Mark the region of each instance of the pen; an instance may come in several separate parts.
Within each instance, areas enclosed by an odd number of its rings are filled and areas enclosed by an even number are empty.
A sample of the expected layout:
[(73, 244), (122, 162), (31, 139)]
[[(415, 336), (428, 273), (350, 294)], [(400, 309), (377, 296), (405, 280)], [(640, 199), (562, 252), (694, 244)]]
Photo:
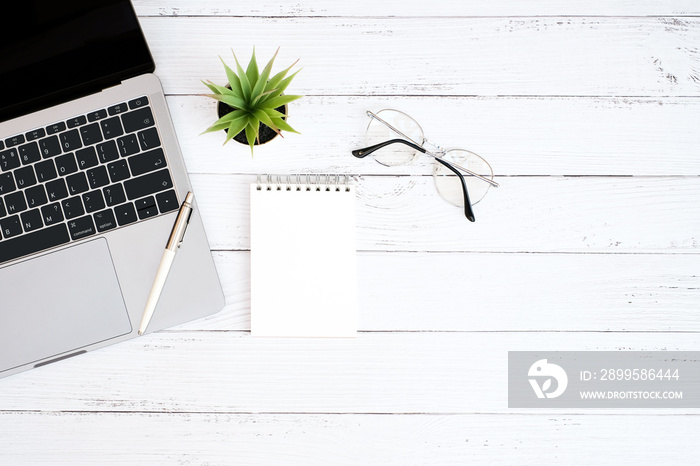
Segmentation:
[(187, 228), (192, 211), (193, 192), (188, 192), (184, 201), (181, 206), (167, 243), (151, 289), (147, 300), (139, 330), (139, 335), (143, 335), (150, 321), (161, 294), (168, 275), (172, 265), (177, 250), (180, 246)]

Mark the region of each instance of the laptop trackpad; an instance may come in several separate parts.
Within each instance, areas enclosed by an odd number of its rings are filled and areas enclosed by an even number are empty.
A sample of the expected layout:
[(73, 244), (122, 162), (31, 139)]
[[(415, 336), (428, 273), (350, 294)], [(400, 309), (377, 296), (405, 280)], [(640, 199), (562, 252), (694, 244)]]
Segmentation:
[(33, 363), (128, 333), (132, 330), (106, 240), (101, 238), (0, 269), (0, 372), (29, 363)]

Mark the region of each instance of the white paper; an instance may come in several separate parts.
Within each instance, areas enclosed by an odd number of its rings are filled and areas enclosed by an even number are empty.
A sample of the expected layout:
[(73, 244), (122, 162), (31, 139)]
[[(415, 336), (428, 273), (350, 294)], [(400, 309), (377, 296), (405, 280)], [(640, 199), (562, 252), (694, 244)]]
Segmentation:
[(289, 191), (284, 184), (279, 191), (274, 184), (269, 191), (264, 184), (259, 191), (257, 183), (251, 186), (251, 332), (253, 336), (340, 337), (355, 337), (357, 329), (357, 279), (355, 229), (355, 186), (341, 186), (338, 192), (333, 185), (328, 192), (322, 184), (319, 192), (313, 184), (308, 192), (304, 186), (299, 190), (293, 185)]

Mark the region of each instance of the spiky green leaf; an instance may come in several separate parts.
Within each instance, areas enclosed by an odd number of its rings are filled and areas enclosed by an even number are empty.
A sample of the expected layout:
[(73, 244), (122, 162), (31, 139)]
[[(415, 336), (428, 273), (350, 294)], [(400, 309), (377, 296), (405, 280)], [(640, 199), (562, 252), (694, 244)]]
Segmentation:
[(253, 47), (253, 51), (251, 59), (246, 70), (246, 75), (251, 86), (251, 88), (254, 88), (259, 78), (260, 73), (259, 72), (256, 58), (255, 53), (255, 47)]
[(271, 72), (275, 57), (279, 51), (279, 47), (278, 49), (268, 63), (267, 63), (259, 77), (252, 91), (252, 96), (254, 99), (258, 96), (265, 92), (267, 83)]
[(221, 57), (219, 57), (224, 66), (228, 82), (231, 87), (231, 91), (236, 95), (242, 95), (242, 90), (240, 81), (238, 77), (232, 69), (225, 63)]
[(215, 84), (210, 82), (206, 82), (202, 80), (202, 83), (206, 86), (215, 94), (219, 94), (221, 93), (218, 88)]
[(251, 85), (249, 80), (245, 72), (238, 61), (236, 56), (234, 52), (234, 58), (236, 62), (239, 80), (241, 85), (242, 95), (247, 102), (250, 98), (251, 94)]
[(247, 110), (247, 105), (245, 101), (238, 97), (231, 95), (213, 94), (206, 95), (219, 101), (223, 102), (232, 107), (238, 109)]
[(295, 130), (284, 120), (280, 118), (271, 118), (273, 123), (281, 130), (289, 132), (293, 132), (299, 134), (301, 134), (299, 132)]
[(261, 123), (262, 123), (267, 126), (274, 131), (279, 135), (280, 133), (278, 127), (274, 124), (272, 120), (264, 111), (260, 110), (256, 110), (254, 113), (255, 117), (259, 119)]
[(254, 96), (251, 102), (251, 108), (262, 108), (262, 102), (263, 104), (265, 98), (276, 91), (277, 90), (273, 90), (265, 92), (257, 96)]
[(291, 66), (284, 70), (278, 73), (268, 80), (266, 87), (266, 90), (277, 88), (278, 84), (283, 80), (286, 75), (291, 69), (299, 60), (296, 60)]
[(281, 118), (285, 116), (287, 116), (286, 115), (272, 108), (264, 108), (262, 109), (269, 117), (274, 118)]
[(272, 108), (276, 108), (284, 105), (298, 99), (303, 96), (297, 95), (283, 95), (267, 99), (265, 102), (266, 107)]
[(229, 124), (228, 129), (227, 135), (224, 144), (225, 144), (232, 139), (239, 133), (247, 126), (248, 121), (247, 117), (245, 118), (240, 118), (233, 121)]

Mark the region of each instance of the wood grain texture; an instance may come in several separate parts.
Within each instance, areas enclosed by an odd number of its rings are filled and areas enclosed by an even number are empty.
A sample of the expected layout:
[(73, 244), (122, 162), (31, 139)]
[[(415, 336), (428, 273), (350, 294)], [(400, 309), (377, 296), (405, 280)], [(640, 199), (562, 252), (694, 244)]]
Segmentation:
[(575, 15), (591, 16), (610, 15), (616, 16), (683, 15), (697, 15), (700, 11), (696, 2), (689, 0), (678, 0), (662, 2), (650, 0), (636, 1), (626, 0), (613, 3), (599, 0), (583, 2), (575, 2), (563, 0), (543, 0), (536, 2), (522, 2), (515, 0), (494, 2), (486, 0), (471, 1), (451, 0), (428, 2), (389, 0), (379, 2), (366, 0), (358, 0), (351, 2), (331, 2), (324, 0), (309, 0), (302, 2), (297, 2), (266, 0), (242, 0), (233, 4), (226, 0), (209, 0), (205, 2), (193, 2), (185, 0), (134, 0), (134, 5), (138, 14), (142, 16), (280, 16), (308, 16), (312, 17), (335, 16), (363, 17), (368, 16), (416, 16), (420, 17), (443, 16), (510, 16)]
[[(309, 96), (290, 105), (289, 114), (294, 127), (302, 134), (288, 134), (256, 149), (252, 158), (248, 147), (233, 142), (223, 146), (224, 132), (200, 135), (215, 119), (215, 101), (204, 97), (170, 96), (168, 102), (190, 173), (342, 173), (374, 175), (408, 174), (413, 175), (430, 174), (433, 162), (426, 157), (419, 157), (411, 164), (395, 167), (382, 166), (371, 159), (356, 160), (349, 151), (365, 146), (364, 136), (368, 121), (365, 111), (392, 108), (407, 112), (421, 124), (428, 139), (447, 148), (464, 148), (480, 154), (491, 164), (496, 175), (643, 175), (647, 176), (700, 175), (700, 157), (696, 154), (700, 143), (700, 133), (696, 129), (700, 116), (700, 98), (541, 98), (412, 96), (405, 97)], [(328, 109), (333, 109), (332, 117), (328, 117)]]
[[(564, 414), (503, 416), (499, 415), (357, 415), (203, 414), (126, 414), (122, 415), (61, 413), (0, 413), (0, 425), (13, 427), (0, 431), (0, 448), (6, 463), (28, 465), (39, 464), (70, 465), (153, 464), (156, 458), (159, 465), (205, 464), (286, 465), (368, 465), (397, 466), (434, 464), (461, 465), (477, 462), (492, 465), (579, 464), (584, 457), (586, 464), (638, 465), (643, 464), (693, 464), (700, 461), (700, 454), (693, 441), (693, 431), (698, 429), (698, 417), (666, 415), (596, 416)], [(80, 448), (73, 447), (75, 438), (83, 439)], [(47, 443), (57, 446), (49, 451), (45, 447)], [(28, 457), (28, 450), (36, 453)]]
[[(357, 249), (362, 250), (389, 251), (593, 252), (697, 252), (700, 246), (697, 235), (700, 230), (700, 177), (657, 178), (653, 177), (523, 177), (498, 178), (503, 186), (491, 190), (475, 208), (476, 222), (468, 222), (460, 210), (439, 198), (431, 176), (391, 177), (363, 176), (355, 179), (357, 198)], [(249, 249), (249, 187), (257, 178), (251, 175), (198, 175), (191, 177), (201, 208), (211, 247), (215, 249)]]
[[(226, 308), (214, 316), (0, 380), (0, 464), (43, 464), (448, 465), (481, 464), (696, 464), (700, 459), (694, 436), (700, 422), (700, 410), (516, 410), (507, 408), (507, 352), (517, 350), (697, 350), (700, 346), (700, 286), (698, 268), (700, 217), (700, 17), (697, 0), (643, 1), (384, 1), (335, 2), (134, 0), (163, 84), (226, 295)], [(355, 340), (251, 338), (250, 334), (249, 225), (248, 186), (257, 174), (336, 173), (350, 174), (357, 187), (357, 231), (360, 333)], [(246, 147), (222, 144), (222, 134), (198, 135), (214, 121), (213, 106), (200, 79), (224, 80), (219, 55), (231, 62), (231, 47), (246, 62), (254, 45), (262, 62), (280, 46), (279, 68), (299, 59), (302, 70), (289, 90), (307, 96), (290, 107), (290, 119), (300, 132), (257, 149), (253, 159)], [(390, 169), (369, 160), (355, 160), (348, 151), (362, 145), (367, 111), (395, 107), (416, 117), (433, 143), (476, 151), (490, 162), (500, 183), (475, 209), (477, 220), (473, 225), (435, 193), (429, 159)]]
[[(663, 331), (700, 332), (700, 278), (697, 273), (698, 256), (687, 254), (537, 254), (525, 253), (503, 254), (463, 253), (392, 253), (371, 252), (358, 254), (359, 329), (366, 331), (599, 331)], [(214, 253), (227, 300), (226, 308), (214, 316), (184, 325), (179, 329), (213, 331), (250, 329), (250, 283), (249, 252), (223, 252)]]
[(307, 95), (520, 95), (700, 96), (700, 18), (406, 18), (327, 18), (143, 17), (141, 23), (152, 50), (166, 94), (189, 94), (204, 93), (200, 80), (222, 76), (219, 55), (232, 59), (232, 47), (246, 63), (254, 46), (262, 62), (283, 44), (276, 62), (286, 67), (300, 57), (303, 70), (294, 81), (294, 92)]
[[(533, 332), (381, 332), (360, 333), (356, 339), (252, 338), (248, 332), (159, 332), (2, 380), (3, 395), (0, 399), (0, 411), (49, 411), (203, 413), (423, 413), (446, 414), (495, 413), (548, 413), (547, 409), (517, 410), (507, 408), (507, 352), (522, 350), (560, 351), (575, 350), (695, 350), (700, 343), (699, 333)], [(568, 413), (650, 413), (646, 409), (593, 410), (582, 408)], [(699, 408), (681, 410), (686, 414), (700, 414)], [(655, 410), (656, 414), (679, 412), (673, 409)]]

